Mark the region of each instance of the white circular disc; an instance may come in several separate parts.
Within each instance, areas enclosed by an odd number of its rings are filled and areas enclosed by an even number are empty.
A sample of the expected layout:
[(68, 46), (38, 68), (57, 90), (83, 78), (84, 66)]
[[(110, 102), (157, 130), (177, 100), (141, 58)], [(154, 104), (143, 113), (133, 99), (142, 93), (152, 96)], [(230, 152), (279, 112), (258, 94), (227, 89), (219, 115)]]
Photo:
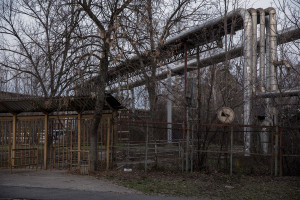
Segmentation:
[(219, 120), (223, 123), (230, 123), (234, 120), (235, 114), (234, 116), (234, 112), (231, 108), (227, 107), (224, 107), (220, 108), (217, 112), (217, 116)]

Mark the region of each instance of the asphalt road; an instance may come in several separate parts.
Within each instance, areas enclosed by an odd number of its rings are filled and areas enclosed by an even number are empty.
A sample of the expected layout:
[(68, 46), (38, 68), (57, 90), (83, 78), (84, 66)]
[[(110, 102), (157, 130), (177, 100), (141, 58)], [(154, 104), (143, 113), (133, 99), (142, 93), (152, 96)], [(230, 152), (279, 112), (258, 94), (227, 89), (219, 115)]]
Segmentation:
[(104, 192), (90, 191), (74, 190), (68, 189), (46, 188), (29, 187), (9, 186), (0, 186), (0, 200), (12, 199), (16, 200), (17, 199), (21, 199), (23, 200), (28, 199), (33, 200), (31, 199), (54, 200), (80, 200), (84, 199), (93, 200), (188, 200), (188, 198), (178, 197), (151, 196), (138, 194), (128, 194), (112, 192)]
[(50, 171), (40, 170), (37, 171), (33, 170), (13, 170), (13, 174), (9, 174), (9, 170), (2, 170), (0, 172), (0, 200), (15, 199), (13, 200), (22, 199), (22, 200), (31, 199), (51, 200), (52, 199), (65, 200), (69, 199), (76, 200), (86, 199), (91, 200), (107, 200), (105, 199), (114, 200), (166, 200), (181, 200), (196, 199), (194, 198), (175, 197), (157, 196), (153, 196), (145, 195), (137, 191), (115, 185), (104, 180), (97, 179), (92, 176), (73, 175), (65, 171), (59, 170)]

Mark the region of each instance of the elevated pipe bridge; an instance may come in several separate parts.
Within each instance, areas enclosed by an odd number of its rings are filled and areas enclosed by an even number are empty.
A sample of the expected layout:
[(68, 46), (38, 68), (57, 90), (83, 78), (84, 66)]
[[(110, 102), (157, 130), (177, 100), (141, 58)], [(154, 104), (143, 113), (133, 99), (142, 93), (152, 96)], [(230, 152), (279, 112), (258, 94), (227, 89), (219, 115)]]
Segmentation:
[[(245, 125), (252, 125), (253, 114), (252, 111), (252, 99), (258, 94), (259, 97), (266, 98), (267, 108), (266, 112), (267, 120), (273, 119), (273, 125), (277, 125), (277, 113), (276, 109), (272, 104), (269, 98), (278, 96), (278, 86), (276, 80), (276, 63), (285, 63), (287, 62), (277, 60), (277, 45), (300, 39), (300, 28), (294, 28), (278, 34), (277, 29), (276, 13), (274, 8), (262, 9), (250, 9), (246, 10), (241, 8), (231, 12), (225, 17), (220, 17), (193, 28), (167, 40), (165, 44), (157, 48), (157, 58), (163, 66), (179, 60), (185, 60), (184, 64), (172, 69), (172, 76), (180, 74), (184, 75), (186, 81), (187, 72), (193, 70), (205, 67), (239, 57), (243, 56), (244, 60), (243, 73), (244, 82), (243, 87), (244, 98), (243, 119)], [(129, 76), (135, 76), (139, 75), (141, 68), (138, 56), (133, 58), (109, 70), (108, 77), (108, 86), (116, 84), (123, 78), (124, 79)], [(222, 52), (207, 58), (194, 60), (188, 63), (187, 58), (196, 55), (199, 59), (199, 54), (214, 49), (219, 49), (223, 48), (222, 39), (226, 34), (233, 34), (239, 30), (243, 30), (242, 46), (230, 50), (226, 52)], [(247, 127), (244, 130), (245, 156), (250, 155), (251, 128)], [(144, 79), (139, 79), (125, 86), (129, 89), (146, 84)], [(283, 90), (284, 96), (300, 95), (300, 90)], [(166, 79), (169, 72), (157, 73), (156, 80)], [(145, 53), (142, 58), (146, 66), (151, 62)], [(259, 70), (257, 67), (257, 51), (260, 54), (259, 59)], [(112, 88), (110, 92), (116, 92), (118, 88)], [(259, 81), (257, 74), (258, 70), (260, 74)], [(223, 24), (227, 20), (227, 27)], [(259, 92), (255, 91), (259, 85)], [(258, 35), (258, 23), (260, 27)], [(185, 89), (187, 83), (185, 80)], [(267, 138), (261, 138), (262, 141)]]

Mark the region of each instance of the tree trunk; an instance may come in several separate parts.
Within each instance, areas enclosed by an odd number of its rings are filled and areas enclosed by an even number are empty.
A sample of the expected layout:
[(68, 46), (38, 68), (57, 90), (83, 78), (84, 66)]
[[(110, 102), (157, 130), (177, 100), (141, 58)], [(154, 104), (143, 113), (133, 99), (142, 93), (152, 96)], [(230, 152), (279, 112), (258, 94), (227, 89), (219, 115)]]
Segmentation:
[(100, 62), (100, 71), (95, 83), (96, 91), (96, 100), (94, 114), (92, 124), (92, 126), (90, 130), (90, 143), (91, 147), (90, 151), (91, 171), (96, 171), (98, 167), (98, 143), (97, 145), (98, 137), (98, 131), (99, 125), (101, 121), (105, 99), (105, 90), (107, 77), (108, 67), (109, 62), (108, 59), (108, 52), (109, 46), (106, 42), (105, 44), (104, 51), (104, 57)]
[[(156, 84), (155, 79), (154, 77), (150, 77), (150, 79), (147, 85), (147, 89), (149, 97), (150, 115), (150, 120), (153, 122), (155, 122), (157, 118), (156, 116), (157, 114), (156, 110), (157, 98)], [(154, 130), (155, 129), (151, 128), (149, 130), (149, 139), (152, 140), (155, 138), (154, 135)]]

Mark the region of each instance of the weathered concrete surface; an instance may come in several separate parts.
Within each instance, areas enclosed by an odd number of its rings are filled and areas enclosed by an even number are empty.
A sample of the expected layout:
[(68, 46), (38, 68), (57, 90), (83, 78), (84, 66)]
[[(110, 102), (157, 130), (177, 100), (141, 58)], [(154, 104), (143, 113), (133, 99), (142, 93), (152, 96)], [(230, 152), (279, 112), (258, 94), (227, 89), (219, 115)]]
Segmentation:
[(28, 187), (51, 188), (66, 189), (87, 191), (108, 192), (138, 194), (139, 192), (123, 187), (115, 185), (106, 181), (97, 179), (94, 176), (78, 175), (71, 174), (66, 171), (62, 170), (39, 170), (37, 171), (29, 169), (26, 170), (22, 169), (14, 169), (12, 174), (10, 174), (10, 171), (5, 169), (0, 169), (0, 186), (15, 186)]

